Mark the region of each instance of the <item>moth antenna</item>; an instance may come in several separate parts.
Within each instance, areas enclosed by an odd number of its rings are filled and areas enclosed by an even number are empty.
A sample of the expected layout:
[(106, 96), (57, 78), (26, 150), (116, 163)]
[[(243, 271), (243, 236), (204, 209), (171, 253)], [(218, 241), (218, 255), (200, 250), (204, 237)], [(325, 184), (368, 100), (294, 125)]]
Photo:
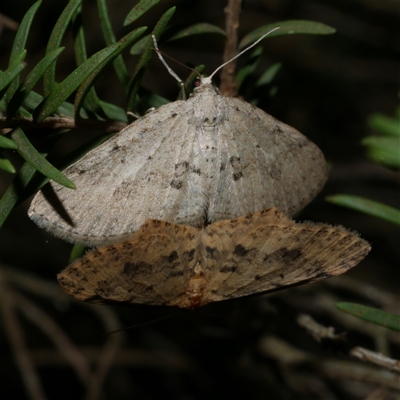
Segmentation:
[(176, 63), (184, 68), (189, 69), (187, 70), (194, 71), (200, 78), (201, 74), (194, 68), (192, 68), (188, 66), (181, 62), (180, 62), (172, 57), (169, 56), (164, 52), (160, 50), (160, 52), (164, 57), (169, 59)]
[(268, 35), (277, 30), (281, 28), (277, 27), (276, 27), (262, 36), (255, 42), (254, 43), (243, 50), (238, 54), (229, 60), (218, 67), (208, 78), (211, 81), (212, 78), (215, 74), (217, 72), (226, 65), (228, 64), (239, 57), (250, 49), (254, 47)]
[(167, 69), (167, 70), (178, 82), (181, 85), (182, 95), (183, 100), (186, 100), (186, 95), (184, 85), (184, 83), (179, 77), (169, 66), (163, 57), (158, 47), (157, 42), (155, 35), (152, 35), (153, 42), (154, 44), (154, 48), (159, 58), (164, 65)]
[(178, 310), (175, 312), (159, 318), (144, 322), (136, 324), (131, 326), (125, 327), (112, 331), (104, 333), (102, 336), (106, 336), (124, 331), (125, 331), (129, 330), (148, 325), (156, 323), (160, 321), (165, 320), (171, 318), (182, 311), (183, 310)]
[(139, 119), (140, 117), (140, 116), (130, 111), (127, 111), (127, 115), (134, 117), (135, 119)]

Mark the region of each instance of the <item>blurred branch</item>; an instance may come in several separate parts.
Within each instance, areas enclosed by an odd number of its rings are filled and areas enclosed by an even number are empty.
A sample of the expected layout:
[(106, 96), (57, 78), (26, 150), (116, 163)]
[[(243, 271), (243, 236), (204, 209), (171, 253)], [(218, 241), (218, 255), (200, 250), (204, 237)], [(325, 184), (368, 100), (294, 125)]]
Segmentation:
[(372, 324), (367, 324), (363, 321), (353, 317), (334, 308), (334, 304), (340, 300), (339, 298), (328, 292), (319, 292), (313, 296), (309, 294), (307, 297), (302, 297), (302, 290), (291, 291), (291, 296), (286, 296), (282, 293), (281, 298), (286, 302), (297, 309), (307, 310), (309, 313), (318, 314), (330, 315), (340, 323), (349, 329), (355, 330), (364, 334), (368, 335), (374, 339), (377, 346), (377, 351), (387, 355), (389, 346), (388, 341), (400, 346), (400, 336), (397, 332), (388, 330), (382, 327)]
[(19, 25), (17, 22), (8, 17), (1, 13), (0, 14), (0, 36), (5, 28), (10, 30), (15, 31), (18, 29)]
[(329, 339), (335, 341), (340, 340), (344, 340), (346, 333), (339, 334), (335, 334), (335, 327), (326, 327), (317, 323), (311, 316), (305, 314), (301, 314), (297, 317), (297, 321), (300, 326), (305, 328), (311, 335), (316, 341), (321, 342), (322, 339)]
[(350, 355), (359, 359), (363, 361), (372, 363), (393, 371), (400, 372), (400, 361), (387, 357), (383, 355), (361, 347), (355, 347), (350, 351)]
[(50, 117), (38, 123), (31, 118), (17, 118), (10, 120), (6, 120), (6, 118), (0, 118), (0, 129), (9, 128), (16, 128), (18, 127), (22, 129), (45, 128), (60, 129), (58, 128), (69, 129), (76, 129), (78, 128), (99, 130), (107, 132), (116, 132), (121, 130), (128, 124), (118, 121), (109, 121), (91, 120), (81, 119), (77, 120), (69, 117)]
[(315, 372), (334, 379), (350, 379), (375, 385), (379, 385), (394, 389), (400, 389), (400, 376), (392, 372), (373, 367), (351, 362), (331, 359), (325, 357), (323, 358), (304, 352), (273, 336), (265, 336), (260, 343), (260, 349), (265, 355), (279, 362), (284, 365), (294, 367), (300, 364), (305, 364), (309, 367), (313, 368)]
[(400, 303), (400, 297), (393, 294), (376, 286), (360, 280), (345, 276), (341, 276), (340, 279), (334, 279), (326, 280), (325, 284), (331, 287), (336, 288), (344, 289), (357, 294), (375, 303), (380, 306), (383, 310), (389, 312), (394, 313), (398, 312), (398, 308)]
[[(226, 34), (227, 40), (225, 46), (223, 61), (224, 63), (234, 57), (237, 53), (239, 18), (241, 10), (241, 0), (229, 0), (227, 6), (224, 11), (226, 15)], [(220, 79), (221, 77), (220, 91), (222, 95), (233, 97), (237, 94), (235, 77), (236, 59), (222, 68)]]
[(77, 373), (77, 374), (84, 383), (88, 382), (90, 375), (90, 366), (89, 364), (80, 351), (70, 340), (63, 330), (44, 312), (37, 307), (31, 300), (20, 294), (14, 292), (13, 296), (16, 305), (26, 318), (36, 325), (51, 339), (56, 347)]
[(35, 295), (53, 300), (57, 305), (61, 304), (64, 309), (67, 303), (68, 304), (72, 302), (72, 298), (62, 291), (59, 285), (52, 282), (41, 279), (30, 273), (2, 265), (0, 265), (0, 274), (15, 285), (34, 295)]
[[(348, 354), (363, 361), (372, 363), (380, 366), (392, 371), (400, 372), (400, 361), (387, 357), (379, 353), (357, 346), (353, 347), (349, 350)], [(343, 335), (334, 334), (334, 327), (326, 327), (318, 323), (309, 315), (302, 314), (297, 317), (298, 324), (309, 332), (313, 338), (319, 342), (323, 339), (331, 340), (332, 341), (343, 340)]]
[(392, 397), (390, 397), (390, 395), (387, 389), (383, 388), (379, 388), (375, 390), (367, 397), (366, 396), (365, 400), (389, 400), (394, 399), (392, 400), (397, 400), (397, 396), (395, 395)]
[[(106, 343), (103, 347), (98, 349), (96, 358), (88, 362), (86, 356), (70, 340), (63, 330), (45, 313), (36, 306), (31, 300), (20, 294), (8, 289), (7, 293), (12, 294), (15, 306), (19, 308), (31, 322), (38, 326), (53, 342), (63, 357), (75, 370), (87, 388), (86, 400), (92, 400), (99, 399), (105, 377), (113, 363), (123, 338), (123, 334), (109, 335)], [(33, 294), (50, 299), (59, 303), (63, 301), (74, 302), (61, 289), (57, 284), (43, 280), (33, 275), (15, 270), (7, 267), (2, 267), (1, 272), (6, 281), (8, 280), (14, 284)], [(98, 315), (102, 321), (106, 331), (114, 331), (122, 327), (112, 310), (104, 307), (98, 307), (79, 302), (83, 306)], [(28, 348), (19, 346), (20, 350), (18, 354), (22, 361), (20, 363), (25, 368), (19, 367), (24, 376), (36, 374), (31, 360), (29, 370), (27, 366)], [(95, 372), (91, 373), (90, 366), (91, 362), (97, 362)], [(34, 400), (42, 398), (31, 396)], [(55, 351), (50, 350), (54, 354), (59, 354)], [(29, 381), (35, 381), (31, 377)]]
[[(144, 350), (139, 347), (126, 347), (117, 351), (113, 362), (113, 366), (125, 366), (137, 368), (149, 368), (157, 370), (180, 371), (186, 373), (191, 370), (197, 372), (196, 366), (194, 365), (193, 360), (177, 352), (158, 350), (154, 351), (150, 350)], [(36, 348), (30, 350), (31, 360), (36, 367), (52, 367), (57, 366), (65, 367), (69, 365), (65, 358), (59, 352), (52, 348)], [(95, 346), (86, 346), (82, 345), (79, 349), (90, 364), (96, 363), (101, 356), (102, 348)], [(119, 333), (111, 336), (117, 336), (121, 333)], [(2, 355), (0, 360), (3, 361)]]
[(14, 353), (15, 361), (20, 371), (22, 379), (27, 393), (31, 400), (45, 400), (46, 398), (40, 382), (39, 377), (35, 370), (31, 357), (27, 348), (22, 326), (20, 325), (15, 308), (12, 292), (7, 285), (7, 281), (3, 275), (2, 290), (2, 301), (0, 302), (0, 306), (2, 310), (4, 327), (13, 352)]
[[(85, 399), (88, 400), (94, 400), (99, 399), (104, 381), (111, 366), (115, 363), (115, 359), (124, 337), (123, 333), (119, 332), (117, 335), (108, 335), (108, 340), (101, 350), (99, 357), (97, 359), (97, 363), (94, 371), (88, 384), (88, 387)], [(121, 328), (121, 324), (112, 311), (104, 307), (91, 306), (91, 311), (95, 312), (102, 320), (106, 331), (110, 332)]]

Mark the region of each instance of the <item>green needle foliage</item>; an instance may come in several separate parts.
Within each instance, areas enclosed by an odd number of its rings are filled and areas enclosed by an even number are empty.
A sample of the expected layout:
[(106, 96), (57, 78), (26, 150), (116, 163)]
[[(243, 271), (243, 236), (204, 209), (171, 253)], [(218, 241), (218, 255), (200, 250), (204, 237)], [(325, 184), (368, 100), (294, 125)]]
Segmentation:
[[(362, 144), (367, 148), (367, 156), (373, 161), (394, 169), (400, 169), (400, 107), (398, 107), (394, 117), (390, 117), (380, 114), (372, 114), (369, 119), (369, 125), (378, 132), (379, 136), (370, 136), (363, 139)], [(338, 194), (326, 197), (326, 200), (332, 203), (354, 209), (379, 218), (386, 220), (395, 224), (400, 225), (400, 210), (378, 202), (358, 196), (343, 194)]]
[[(388, 117), (381, 114), (374, 114), (370, 116), (369, 121), (370, 126), (378, 132), (379, 136), (370, 136), (363, 139), (362, 144), (367, 148), (367, 156), (373, 161), (381, 164), (387, 167), (396, 169), (400, 169), (400, 107), (398, 107), (395, 117)], [(359, 211), (371, 216), (377, 217), (400, 226), (400, 210), (395, 208), (363, 197), (346, 194), (337, 194), (326, 197), (326, 200), (332, 203)], [(356, 316), (367, 321), (396, 330), (400, 330), (400, 317), (383, 311), (357, 304), (347, 303), (337, 303), (336, 307), (341, 310)]]
[[(148, 27), (138, 25), (138, 20), (148, 12), (157, 12), (158, 0), (140, 0), (125, 17), (124, 26), (132, 26), (132, 30), (120, 39), (116, 38), (111, 25), (106, 0), (97, 0), (99, 28), (103, 34), (106, 47), (89, 56), (85, 41), (85, 27), (82, 9), (85, 5), (82, 0), (69, 1), (55, 23), (49, 38), (43, 58), (35, 66), (25, 65), (24, 60), (28, 51), (26, 44), (36, 14), (40, 12), (41, 0), (30, 7), (22, 21), (16, 34), (7, 69), (0, 72), (0, 110), (4, 116), (2, 128), (11, 128), (6, 136), (0, 136), (0, 168), (9, 173), (15, 174), (15, 178), (0, 200), (0, 227), (14, 206), (35, 192), (50, 178), (72, 190), (76, 187), (61, 171), (46, 160), (47, 155), (58, 141), (70, 128), (61, 126), (66, 121), (75, 126), (85, 122), (97, 123), (97, 129), (104, 122), (104, 135), (79, 149), (66, 160), (60, 160), (56, 166), (65, 166), (96, 146), (118, 128), (108, 128), (106, 124), (114, 122), (127, 123), (127, 110), (137, 114), (144, 108), (141, 104), (145, 103), (146, 107), (157, 107), (169, 101), (140, 87), (149, 61), (154, 53), (151, 35), (169, 42), (195, 35), (204, 34), (225, 37), (224, 29), (208, 23), (198, 23), (177, 28), (170, 24), (176, 8), (171, 8), (164, 13), (149, 34), (143, 36)], [(100, 99), (95, 92), (94, 85), (108, 65), (112, 65), (123, 89), (127, 94), (125, 110)], [(250, 44), (266, 31), (277, 25), (281, 26), (280, 32), (270, 36), (298, 33), (328, 34), (334, 32), (333, 28), (313, 21), (288, 21), (265, 26), (252, 32), (243, 39), (241, 46)], [(56, 81), (57, 61), (65, 49), (61, 44), (72, 25), (76, 68), (61, 82)], [(43, 141), (41, 152), (37, 151), (30, 141), (30, 130), (42, 126), (54, 126)], [(122, 53), (128, 46), (133, 54), (140, 54), (140, 59), (130, 77)], [(17, 172), (9, 159), (7, 151), (16, 150), (26, 162)], [(259, 59), (253, 56), (252, 64), (238, 74), (239, 83), (250, 75)], [(204, 66), (200, 66), (186, 79), (185, 88), (188, 93), (198, 73), (202, 73)], [(41, 80), (43, 84), (43, 93), (38, 93), (33, 90)], [(28, 71), (25, 77), (21, 80), (21, 72)], [(254, 52), (260, 54), (261, 48)]]
[(361, 319), (393, 330), (400, 331), (400, 316), (385, 312), (375, 308), (369, 307), (362, 305), (353, 303), (339, 302), (341, 303), (336, 303), (336, 307), (340, 310), (352, 315)]

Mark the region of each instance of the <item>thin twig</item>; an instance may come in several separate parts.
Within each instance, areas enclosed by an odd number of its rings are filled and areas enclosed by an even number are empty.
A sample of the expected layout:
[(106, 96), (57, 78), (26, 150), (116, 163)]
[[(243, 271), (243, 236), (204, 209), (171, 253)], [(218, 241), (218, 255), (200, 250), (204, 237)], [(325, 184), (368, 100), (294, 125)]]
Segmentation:
[(301, 364), (307, 364), (308, 368), (313, 368), (318, 373), (333, 379), (350, 379), (371, 384), (378, 385), (394, 389), (400, 389), (400, 377), (398, 374), (379, 368), (358, 363), (351, 362), (319, 357), (315, 355), (307, 353), (296, 348), (287, 343), (282, 340), (272, 336), (268, 336), (263, 338), (260, 344), (261, 351), (267, 356), (287, 366), (291, 365), (294, 367)]
[(107, 132), (117, 132), (123, 129), (127, 124), (120, 121), (106, 121), (82, 119), (76, 120), (70, 117), (50, 117), (41, 122), (37, 122), (30, 118), (15, 118), (9, 121), (5, 118), (0, 118), (0, 129), (13, 128), (30, 129), (34, 128), (71, 129), (89, 129)]
[(312, 335), (315, 340), (319, 342), (323, 339), (328, 339), (336, 341), (337, 340), (343, 340), (345, 335), (346, 334), (335, 334), (335, 329), (332, 327), (326, 327), (319, 324), (307, 314), (300, 314), (297, 318), (298, 324), (306, 329)]
[(358, 346), (350, 350), (350, 355), (363, 361), (372, 363), (393, 371), (400, 372), (400, 361), (385, 356), (380, 353), (375, 352)]
[(4, 28), (14, 31), (15, 31), (18, 29), (19, 25), (18, 23), (5, 15), (1, 13), (0, 14), (0, 35), (1, 35)]
[(380, 306), (383, 310), (392, 313), (397, 313), (399, 308), (400, 301), (400, 297), (367, 282), (359, 279), (355, 279), (351, 277), (341, 276), (340, 279), (329, 279), (325, 281), (326, 285), (336, 288), (344, 289), (356, 294), (364, 297), (364, 298), (374, 302)]
[[(400, 361), (387, 357), (380, 353), (376, 352), (357, 346), (351, 345), (351, 344), (346, 347), (350, 347), (348, 354), (363, 361), (372, 363), (380, 366), (392, 371), (400, 372)], [(338, 335), (334, 333), (334, 328), (330, 327), (326, 327), (318, 323), (309, 315), (302, 314), (297, 317), (298, 324), (303, 327), (319, 342), (323, 339), (331, 340), (336, 342), (343, 339), (343, 335)], [(346, 351), (343, 345), (342, 350)]]
[(70, 340), (63, 330), (45, 313), (26, 297), (14, 292), (13, 296), (16, 305), (20, 311), (24, 313), (26, 318), (39, 327), (53, 342), (57, 348), (77, 373), (77, 374), (84, 383), (88, 383), (91, 372), (89, 364), (80, 351)]
[[(157, 370), (164, 370), (185, 372), (192, 371), (196, 371), (193, 373), (198, 373), (197, 367), (191, 358), (185, 356), (174, 350), (167, 351), (161, 350), (144, 350), (139, 347), (134, 348), (130, 347), (125, 347), (118, 350), (113, 361), (113, 365), (121, 367), (125, 366), (137, 368), (149, 368)], [(59, 352), (52, 348), (36, 348), (31, 350), (31, 355), (34, 365), (41, 367), (50, 367), (55, 366), (60, 367), (65, 367), (69, 365), (65, 359)], [(97, 363), (103, 350), (100, 346), (82, 346), (79, 348), (87, 360), (92, 364)]]
[[(292, 291), (290, 297), (283, 291), (281, 293), (277, 292), (276, 295), (283, 299), (286, 303), (291, 305), (296, 308), (301, 308), (313, 313), (322, 313), (330, 315), (348, 328), (370, 336), (375, 340), (377, 347), (377, 351), (387, 355), (388, 341), (400, 346), (400, 336), (397, 332), (386, 329), (386, 328), (369, 323), (342, 312), (335, 308), (334, 304), (342, 300), (342, 299), (328, 292), (326, 293), (319, 292), (313, 296), (309, 293), (307, 297), (300, 296), (302, 292), (310, 291), (310, 289), (305, 286), (302, 288), (298, 288), (294, 291)], [(340, 277), (335, 279), (340, 279)]]
[[(99, 398), (103, 384), (109, 370), (114, 363), (115, 358), (121, 346), (122, 341), (125, 336), (122, 331), (118, 334), (108, 336), (108, 340), (102, 349), (96, 365), (95, 370), (91, 377), (88, 387), (85, 399), (88, 400), (95, 400)], [(97, 313), (102, 320), (105, 330), (109, 332), (120, 329), (121, 328), (121, 324), (112, 311), (106, 308), (102, 307), (91, 306), (91, 310)]]
[[(369, 396), (364, 399), (366, 400), (389, 400), (389, 398), (388, 390), (384, 388), (378, 388), (368, 395)], [(391, 400), (393, 398), (391, 397), (390, 397)]]
[[(95, 368), (95, 372), (91, 372), (87, 358), (69, 340), (63, 331), (46, 315), (25, 297), (15, 294), (22, 311), (50, 337), (54, 342), (67, 361), (73, 366), (84, 383), (86, 383), (87, 389), (86, 399), (98, 399), (102, 385), (108, 371), (112, 365), (124, 337), (124, 332), (117, 335), (110, 335), (108, 340), (103, 348), (99, 352), (96, 358), (97, 365)], [(7, 267), (2, 266), (1, 271), (10, 281), (33, 294), (43, 296), (58, 302), (68, 301), (70, 298), (61, 289), (57, 284), (43, 280), (31, 274), (23, 273)], [(121, 324), (112, 310), (104, 307), (98, 307), (84, 303), (79, 302), (80, 305), (87, 308), (98, 315), (102, 321), (106, 332), (114, 331), (121, 328)]]
[(50, 299), (55, 303), (63, 308), (74, 300), (63, 291), (59, 285), (53, 282), (42, 279), (31, 273), (13, 268), (4, 265), (0, 265), (0, 274), (13, 284), (13, 285), (23, 289), (31, 294)]
[[(229, 0), (226, 9), (225, 7), (226, 19), (226, 34), (227, 40), (224, 52), (224, 62), (228, 61), (236, 55), (237, 51), (239, 21), (242, 1), (240, 0)], [(220, 89), (221, 94), (232, 97), (237, 95), (235, 77), (236, 61), (233, 61), (223, 68), (220, 76), (221, 80)]]
[(2, 286), (2, 298), (0, 304), (1, 309), (2, 307), (3, 319), (6, 333), (10, 342), (14, 355), (16, 363), (20, 371), (28, 397), (33, 400), (45, 400), (46, 398), (40, 382), (39, 377), (35, 369), (24, 338), (23, 329), (19, 322), (17, 314), (15, 310), (14, 303), (11, 292), (8, 288), (5, 279), (3, 279)]

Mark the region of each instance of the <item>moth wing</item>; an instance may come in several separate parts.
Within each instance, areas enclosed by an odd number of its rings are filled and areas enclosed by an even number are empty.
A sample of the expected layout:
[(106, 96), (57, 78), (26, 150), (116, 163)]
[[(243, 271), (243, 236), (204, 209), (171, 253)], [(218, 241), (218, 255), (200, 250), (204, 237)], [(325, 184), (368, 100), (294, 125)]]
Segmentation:
[(327, 171), (326, 162), (322, 153), (317, 146), (295, 129), (277, 120), (263, 111), (247, 103), (235, 98), (226, 98), (226, 119), (219, 135), (220, 146), (223, 150), (221, 162), (219, 181), (211, 197), (213, 199), (208, 213), (211, 221), (231, 218), (275, 206), (286, 215), (293, 215), (308, 204), (322, 188), (327, 178)]
[(184, 184), (189, 181), (191, 186), (198, 187), (197, 193), (192, 193), (190, 207), (186, 210), (192, 220), (202, 220), (204, 213), (204, 198), (198, 176), (186, 177), (190, 172), (186, 160), (190, 161), (193, 146), (192, 133), (187, 120), (190, 116), (187, 102), (182, 101), (179, 108), (176, 102), (159, 108), (130, 125), (105, 143), (88, 153), (79, 161), (67, 168), (64, 172), (78, 187), (75, 191), (52, 182), (41, 190), (33, 199), (28, 215), (40, 226), (68, 241), (96, 245), (119, 241), (138, 229), (148, 219), (157, 219), (171, 221), (185, 220), (188, 215), (182, 215), (181, 200), (189, 189)]
[[(236, 223), (237, 227), (230, 227), (229, 230), (236, 233), (229, 235), (225, 233), (227, 221), (221, 221), (220, 225), (214, 228), (220, 232), (221, 243), (214, 256), (208, 260), (210, 277), (207, 293), (203, 295), (207, 301), (216, 301), (276, 290), (287, 286), (316, 281), (341, 274), (356, 265), (366, 256), (370, 249), (369, 244), (355, 233), (349, 231), (339, 226), (332, 226), (324, 224), (300, 223), (282, 224), (267, 223), (263, 226), (257, 223), (253, 229), (249, 223), (244, 233), (242, 226), (246, 220), (238, 219)], [(212, 236), (206, 235), (206, 243), (212, 242)]]
[(69, 266), (58, 275), (58, 280), (63, 289), (71, 296), (82, 301), (98, 304), (123, 303), (176, 306), (185, 294), (186, 286), (190, 276), (190, 269), (196, 248), (195, 229), (187, 226), (173, 224), (163, 221), (149, 220), (126, 241), (119, 243), (100, 247), (89, 252)]

